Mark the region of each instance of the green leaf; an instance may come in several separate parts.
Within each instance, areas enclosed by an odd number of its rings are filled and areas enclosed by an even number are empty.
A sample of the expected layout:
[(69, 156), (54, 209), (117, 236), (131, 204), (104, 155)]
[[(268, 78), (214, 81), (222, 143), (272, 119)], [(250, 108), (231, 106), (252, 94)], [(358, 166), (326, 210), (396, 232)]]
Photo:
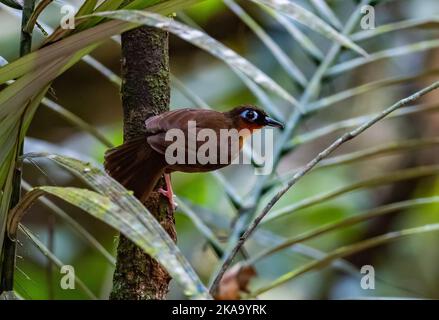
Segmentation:
[(129, 9), (133, 10), (133, 9), (137, 10), (145, 8), (157, 3), (163, 2), (167, 2), (166, 1), (160, 0), (133, 0), (125, 6), (124, 5), (123, 9)]
[[(67, 213), (53, 202), (46, 198), (40, 197), (39, 200), (50, 210), (59, 217), (62, 221), (68, 225), (87, 243), (93, 248), (101, 254), (111, 265), (115, 266), (115, 259), (99, 242), (95, 237), (77, 222)], [(25, 191), (28, 192), (33, 188), (25, 181), (22, 181), (22, 186)]]
[[(12, 192), (12, 185), (13, 173), (15, 170), (15, 164), (18, 147), (22, 142), (26, 132), (30, 123), (29, 117), (34, 113), (41, 99), (44, 95), (47, 89), (47, 85), (40, 93), (35, 96), (23, 106), (19, 106), (24, 110), (16, 110), (12, 117), (8, 116), (0, 122), (0, 132), (3, 126), (10, 126), (11, 130), (15, 130), (7, 137), (7, 140), (0, 145), (0, 154), (4, 153), (7, 155), (0, 164), (0, 194), (1, 198), (0, 203), (0, 248), (3, 248), (3, 244), (6, 220), (9, 211), (10, 199)], [(15, 84), (14, 82), (11, 86)], [(8, 86), (5, 90), (9, 88)]]
[[(379, 113), (374, 113), (344, 120), (337, 122), (331, 124), (309, 132), (296, 136), (290, 143), (285, 146), (285, 150), (290, 150), (302, 144), (310, 142), (317, 139), (339, 131), (345, 129), (351, 128), (361, 124), (366, 121), (375, 117)], [(390, 119), (413, 114), (425, 112), (435, 112), (439, 110), (439, 103), (432, 103), (430, 104), (424, 104), (405, 107), (389, 115), (387, 119)]]
[[(19, 229), (36, 247), (39, 251), (58, 267), (60, 268), (66, 264), (59, 260), (54, 253), (47, 248), (44, 243), (39, 240), (37, 236), (36, 236), (28, 229), (23, 225), (19, 224)], [(95, 294), (91, 291), (78, 275), (75, 275), (74, 280), (77, 285), (81, 288), (88, 297), (94, 300), (98, 299)]]
[(328, 254), (325, 258), (314, 261), (285, 274), (267, 285), (251, 293), (250, 296), (254, 297), (289, 281), (303, 274), (326, 266), (331, 262), (336, 259), (342, 258), (367, 249), (381, 245), (404, 238), (408, 236), (422, 234), (439, 231), (439, 224), (431, 224), (422, 226), (391, 232), (350, 245), (345, 246), (337, 249)]
[(14, 166), (16, 154), (16, 148), (10, 152), (7, 160), (1, 164), (0, 171), (2, 179), (1, 183), (0, 198), (0, 248), (3, 248), (3, 244), (6, 227), (7, 215), (9, 211), (10, 203), (12, 192), (12, 184), (14, 173)]
[(340, 30), (343, 28), (342, 24), (340, 21), (328, 5), (325, 0), (310, 0), (311, 4), (316, 8), (317, 12), (329, 22), (336, 28)]
[(398, 152), (417, 150), (417, 149), (439, 145), (439, 137), (434, 138), (427, 138), (406, 140), (393, 142), (386, 144), (380, 145), (365, 149), (341, 155), (328, 158), (320, 162), (320, 165), (316, 168), (326, 168), (335, 166), (340, 165), (349, 164), (354, 162), (363, 160), (368, 159), (372, 157), (381, 156), (392, 154)]
[(285, 16), (278, 13), (270, 8), (264, 6), (263, 8), (281, 25), (285, 28), (285, 29), (291, 36), (294, 39), (301, 45), (305, 52), (308, 52), (314, 59), (318, 61), (323, 61), (324, 55), (320, 49), (312, 42), (310, 38), (303, 33), (293, 22)]
[(171, 82), (174, 87), (182, 94), (195, 106), (197, 106), (203, 109), (212, 109), (202, 98), (193, 91), (179, 79), (174, 75), (171, 72)]
[[(16, 79), (32, 71), (36, 71), (41, 68), (46, 67), (46, 72), (51, 72), (53, 68), (57, 68), (55, 75), (51, 74), (51, 78), (49, 81), (75, 63), (83, 56), (90, 52), (99, 45), (104, 40), (112, 36), (133, 28), (137, 25), (119, 21), (109, 21), (92, 28), (77, 33), (48, 46), (44, 47), (14, 61), (7, 65), (0, 68), (0, 84), (12, 79)], [(151, 6), (148, 10), (163, 14), (168, 14), (184, 6), (191, 5), (198, 0), (173, 0)], [(48, 65), (61, 58), (65, 58), (63, 62), (64, 67), (60, 67), (52, 65), (47, 69)], [(0, 110), (2, 108), (0, 103)]]
[(331, 223), (326, 224), (283, 241), (279, 244), (260, 253), (248, 260), (246, 264), (251, 265), (279, 251), (290, 247), (298, 243), (304, 242), (333, 231), (366, 221), (378, 217), (403, 210), (408, 208), (437, 203), (439, 202), (439, 197), (430, 197), (426, 198), (418, 198), (391, 204), (375, 208)]
[(419, 73), (409, 76), (402, 76), (389, 78), (371, 82), (360, 85), (356, 87), (347, 89), (326, 97), (324, 97), (315, 102), (310, 104), (308, 108), (308, 112), (314, 112), (328, 107), (332, 105), (340, 102), (374, 90), (381, 89), (385, 87), (406, 83), (413, 81), (419, 80), (423, 78), (433, 76), (439, 74), (439, 69), (436, 68)]
[(352, 34), (351, 39), (354, 41), (361, 41), (375, 37), (390, 32), (398, 31), (410, 28), (437, 28), (439, 21), (439, 16), (434, 16), (432, 17), (423, 18), (419, 19), (411, 19), (403, 21), (400, 21), (383, 25), (380, 25), (373, 29), (359, 31), (359, 32)]
[(279, 46), (257, 22), (243, 9), (235, 2), (231, 0), (224, 0), (223, 2), (246, 24), (265, 45), (292, 79), (293, 79), (304, 88), (307, 84), (307, 80), (305, 76), (302, 72), (296, 65)]
[(0, 0), (1, 3), (5, 4), (5, 5), (14, 9), (22, 10), (23, 7), (22, 6), (18, 1), (14, 0)]
[(186, 204), (182, 199), (176, 198), (178, 206), (177, 211), (180, 211), (190, 219), (198, 230), (204, 235), (215, 251), (220, 255), (224, 252), (220, 242), (214, 233), (198, 216), (192, 209), (191, 207)]
[(109, 148), (113, 147), (113, 144), (97, 129), (93, 126), (89, 124), (79, 117), (70, 111), (66, 109), (60, 105), (51, 100), (47, 98), (43, 98), (42, 103), (44, 105), (50, 109), (58, 114), (67, 121), (82, 130), (88, 133), (95, 138), (105, 146)]
[(316, 15), (293, 2), (284, 0), (250, 0), (256, 3), (260, 3), (272, 8), (278, 12), (282, 13), (301, 23), (307, 27), (344, 46), (358, 53), (363, 56), (367, 57), (368, 55), (366, 51), (354, 43), (350, 39), (334, 29)]
[(377, 52), (371, 54), (366, 58), (361, 57), (337, 64), (327, 70), (325, 76), (335, 76), (367, 64), (385, 59), (393, 58), (418, 52), (426, 51), (432, 49), (439, 47), (439, 40), (427, 40), (403, 46), (389, 49)]
[[(327, 256), (326, 252), (322, 251), (311, 246), (299, 243), (297, 245), (289, 247), (287, 252), (303, 258), (315, 260), (317, 259), (321, 259)], [(259, 229), (254, 235), (254, 239), (264, 248), (271, 245), (273, 246), (279, 245), (285, 241), (286, 241), (286, 238), (278, 235), (278, 234), (268, 230), (264, 229)], [(341, 271), (353, 277), (358, 278), (359, 272), (355, 265), (346, 260), (342, 259), (337, 259), (332, 262), (330, 266), (336, 270)]]
[(94, 9), (98, 1), (99, 0), (85, 0), (85, 1), (80, 8), (77, 13), (77, 16), (80, 16), (88, 14), (94, 11)]
[[(98, 219), (102, 220), (121, 232), (162, 264), (176, 281), (184, 288), (187, 295), (196, 298), (209, 298), (207, 290), (173, 241), (157, 221), (138, 199), (116, 181), (105, 173), (87, 163), (74, 159), (52, 154), (31, 154), (26, 157), (44, 157), (57, 163), (83, 180), (95, 189), (98, 193), (88, 190), (73, 188), (45, 187), (37, 187), (33, 189), (37, 197), (43, 195), (36, 192), (43, 192), (52, 194), (87, 211)], [(27, 208), (25, 201), (23, 208)]]
[(233, 71), (240, 71), (265, 89), (278, 95), (293, 105), (298, 107), (296, 99), (287, 92), (263, 72), (248, 61), (230, 49), (200, 30), (188, 26), (163, 16), (151, 12), (124, 10), (118, 10), (119, 11), (97, 13), (93, 15), (101, 16), (155, 27), (168, 31), (210, 53), (223, 61), (230, 66)]
[[(120, 7), (124, 0), (106, 0), (100, 4), (93, 12), (100, 12), (116, 10)], [(104, 19), (99, 17), (95, 17), (93, 18), (88, 20), (82, 25), (81, 26), (82, 29), (87, 29), (96, 25)]]
[(363, 188), (368, 188), (382, 185), (404, 180), (412, 179), (414, 178), (435, 175), (439, 173), (439, 165), (432, 165), (430, 166), (423, 166), (402, 170), (396, 171), (354, 183), (347, 186), (336, 188), (327, 192), (324, 192), (302, 200), (298, 202), (276, 210), (273, 210), (262, 223), (263, 224), (299, 210), (315, 205), (334, 198), (346, 193)]

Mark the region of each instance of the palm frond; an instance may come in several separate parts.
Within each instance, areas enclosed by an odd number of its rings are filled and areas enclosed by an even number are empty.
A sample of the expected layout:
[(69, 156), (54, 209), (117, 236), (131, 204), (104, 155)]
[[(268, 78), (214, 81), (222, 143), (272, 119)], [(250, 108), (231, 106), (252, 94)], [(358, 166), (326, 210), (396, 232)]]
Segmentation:
[(95, 192), (85, 189), (41, 186), (33, 188), (10, 214), (8, 231), (13, 234), (14, 226), (17, 227), (21, 217), (32, 203), (39, 197), (45, 194), (51, 194), (80, 208), (97, 218), (103, 221), (121, 232), (149, 254), (160, 262), (185, 290), (186, 295), (195, 298), (209, 298), (206, 289), (187, 261), (164, 229), (144, 206), (128, 191), (106, 174), (91, 165), (74, 159), (51, 154), (32, 154), (25, 157), (42, 157), (51, 160), (65, 168), (83, 180), (100, 193)]
[(282, 284), (295, 278), (303, 274), (325, 266), (333, 260), (351, 255), (355, 253), (360, 252), (373, 247), (389, 243), (390, 242), (402, 239), (409, 236), (429, 233), (439, 231), (439, 224), (430, 224), (422, 226), (390, 232), (386, 234), (372, 238), (353, 244), (338, 248), (327, 255), (325, 258), (311, 262), (288, 273), (278, 278), (271, 283), (256, 290), (250, 294), (251, 297), (255, 297)]

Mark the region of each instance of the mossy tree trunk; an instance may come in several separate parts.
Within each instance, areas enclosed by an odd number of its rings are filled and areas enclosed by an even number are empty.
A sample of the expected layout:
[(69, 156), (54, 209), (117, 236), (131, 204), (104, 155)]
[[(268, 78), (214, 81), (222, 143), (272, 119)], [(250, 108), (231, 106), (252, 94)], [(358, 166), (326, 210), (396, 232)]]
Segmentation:
[[(140, 27), (122, 34), (122, 87), (121, 92), (124, 115), (124, 140), (129, 139), (144, 133), (144, 121), (149, 117), (169, 110), (170, 93), (168, 39), (168, 33), (154, 28), (146, 27)], [(169, 275), (163, 267), (121, 234), (117, 250), (117, 262), (113, 280), (113, 289), (109, 299), (130, 299), (134, 300), (153, 299), (164, 299), (168, 291), (168, 286), (171, 279)], [(174, 217), (168, 206), (165, 198), (154, 192), (145, 205), (167, 231), (174, 240), (176, 240)], [(164, 186), (164, 180), (158, 183)]]

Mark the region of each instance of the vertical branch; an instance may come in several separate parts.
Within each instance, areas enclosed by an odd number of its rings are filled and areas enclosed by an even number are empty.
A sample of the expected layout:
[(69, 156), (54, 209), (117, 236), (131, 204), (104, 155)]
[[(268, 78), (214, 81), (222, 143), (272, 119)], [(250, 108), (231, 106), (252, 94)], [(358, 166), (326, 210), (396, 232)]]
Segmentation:
[[(4, 291), (12, 291), (13, 289), (16, 254), (16, 242), (12, 240), (5, 234), (2, 251), (3, 255), (1, 258), (1, 268), (0, 293)], [(32, 44), (32, 30), (26, 30), (26, 27), (35, 7), (35, 0), (24, 0), (22, 14), (20, 48), (20, 57), (30, 53)], [(16, 153), (14, 174), (12, 182), (12, 190), (11, 199), (9, 207), (12, 208), (20, 201), (21, 191), (22, 167), (19, 158), (23, 153), (23, 141), (20, 141), (21, 123), (20, 128), (17, 138), (17, 148), (18, 152)]]
[[(145, 132), (144, 121), (151, 116), (167, 111), (169, 107), (170, 93), (168, 42), (168, 33), (160, 30), (148, 27), (140, 27), (122, 34), (122, 87), (121, 91), (124, 117), (124, 140), (129, 139), (140, 135)], [(169, 275), (163, 267), (121, 234), (117, 251), (117, 262), (113, 280), (113, 289), (109, 299), (130, 299), (134, 300), (151, 299), (164, 299), (168, 290), (168, 286), (171, 279)], [(145, 205), (175, 241), (176, 236), (173, 212), (169, 211), (167, 203), (164, 199), (154, 192), (150, 197)], [(158, 183), (163, 185), (163, 180)]]

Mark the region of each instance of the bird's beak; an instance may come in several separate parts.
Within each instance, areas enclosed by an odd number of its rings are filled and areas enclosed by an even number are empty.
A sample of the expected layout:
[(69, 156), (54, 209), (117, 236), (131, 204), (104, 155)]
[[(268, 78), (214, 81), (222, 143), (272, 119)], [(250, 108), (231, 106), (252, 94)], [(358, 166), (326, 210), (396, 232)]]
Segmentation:
[(277, 127), (283, 129), (284, 127), (283, 123), (282, 123), (267, 116), (265, 118), (264, 124), (267, 126)]

